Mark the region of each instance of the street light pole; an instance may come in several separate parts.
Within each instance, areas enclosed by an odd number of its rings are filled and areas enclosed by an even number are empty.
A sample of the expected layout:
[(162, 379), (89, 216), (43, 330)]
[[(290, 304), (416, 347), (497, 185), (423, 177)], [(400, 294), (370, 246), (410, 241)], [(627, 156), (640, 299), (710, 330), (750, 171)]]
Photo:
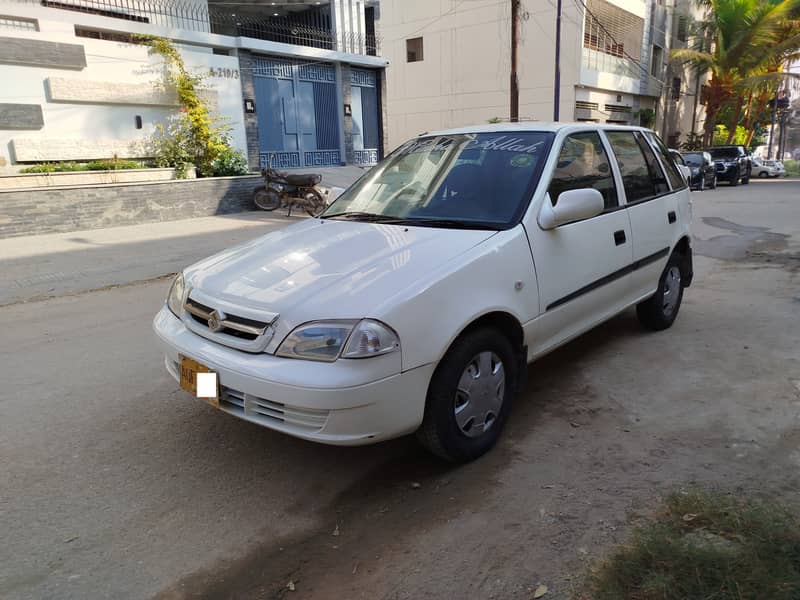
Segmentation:
[(554, 121), (559, 121), (560, 93), (560, 61), (561, 39), (561, 27), (562, 5), (562, 0), (557, 0), (556, 30), (555, 45), (554, 85), (554, 107), (553, 109)]

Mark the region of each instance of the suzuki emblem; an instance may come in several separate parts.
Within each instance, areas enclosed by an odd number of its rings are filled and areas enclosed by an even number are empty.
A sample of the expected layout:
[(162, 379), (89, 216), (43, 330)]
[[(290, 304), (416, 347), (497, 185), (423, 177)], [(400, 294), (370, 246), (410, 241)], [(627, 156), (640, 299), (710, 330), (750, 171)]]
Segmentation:
[(220, 331), (223, 327), (221, 323), (225, 318), (225, 314), (218, 310), (214, 310), (209, 314), (208, 321), (208, 327), (210, 331), (215, 332)]

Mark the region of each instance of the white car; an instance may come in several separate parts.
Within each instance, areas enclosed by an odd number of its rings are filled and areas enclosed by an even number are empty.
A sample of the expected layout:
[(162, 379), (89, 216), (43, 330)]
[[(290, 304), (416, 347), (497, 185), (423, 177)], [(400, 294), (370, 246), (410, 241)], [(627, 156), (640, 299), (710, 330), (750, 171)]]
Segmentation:
[(786, 176), (786, 171), (782, 162), (774, 160), (763, 160), (753, 165), (753, 173), (761, 178)]
[(673, 324), (693, 274), (690, 235), (691, 205), (686, 184), (662, 142), (648, 129), (618, 126), (528, 123), (471, 127), (425, 134), (403, 145), (344, 192), (320, 218), (310, 218), (218, 254), (185, 269), (177, 277), (153, 325), (166, 353), (166, 369), (184, 388), (229, 414), (306, 440), (343, 445), (367, 444), (416, 432), (428, 449), (450, 461), (468, 461), (489, 450), (499, 436), (531, 362), (633, 305), (644, 327), (660, 331)]

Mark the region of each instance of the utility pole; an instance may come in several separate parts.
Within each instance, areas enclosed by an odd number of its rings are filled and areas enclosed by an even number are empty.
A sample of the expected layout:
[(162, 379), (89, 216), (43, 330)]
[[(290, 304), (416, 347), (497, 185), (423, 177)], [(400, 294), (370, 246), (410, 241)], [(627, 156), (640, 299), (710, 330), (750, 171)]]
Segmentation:
[(561, 39), (562, 0), (557, 0), (556, 30), (555, 45), (554, 85), (554, 121), (559, 121), (560, 89), (560, 61)]
[(520, 0), (511, 0), (511, 62), (510, 85), (510, 122), (518, 122), (519, 118), (519, 92), (517, 68), (518, 37)]

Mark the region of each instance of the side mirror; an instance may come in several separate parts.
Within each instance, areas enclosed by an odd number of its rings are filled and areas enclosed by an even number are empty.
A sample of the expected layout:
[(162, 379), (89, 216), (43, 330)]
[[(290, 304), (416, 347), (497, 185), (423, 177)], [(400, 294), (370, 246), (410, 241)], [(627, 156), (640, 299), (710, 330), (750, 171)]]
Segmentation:
[(559, 195), (557, 205), (553, 206), (548, 194), (543, 205), (538, 218), (538, 222), (541, 228), (547, 230), (556, 228), (560, 225), (593, 217), (602, 213), (604, 209), (604, 200), (602, 195), (598, 190), (591, 188), (582, 188), (563, 192)]

